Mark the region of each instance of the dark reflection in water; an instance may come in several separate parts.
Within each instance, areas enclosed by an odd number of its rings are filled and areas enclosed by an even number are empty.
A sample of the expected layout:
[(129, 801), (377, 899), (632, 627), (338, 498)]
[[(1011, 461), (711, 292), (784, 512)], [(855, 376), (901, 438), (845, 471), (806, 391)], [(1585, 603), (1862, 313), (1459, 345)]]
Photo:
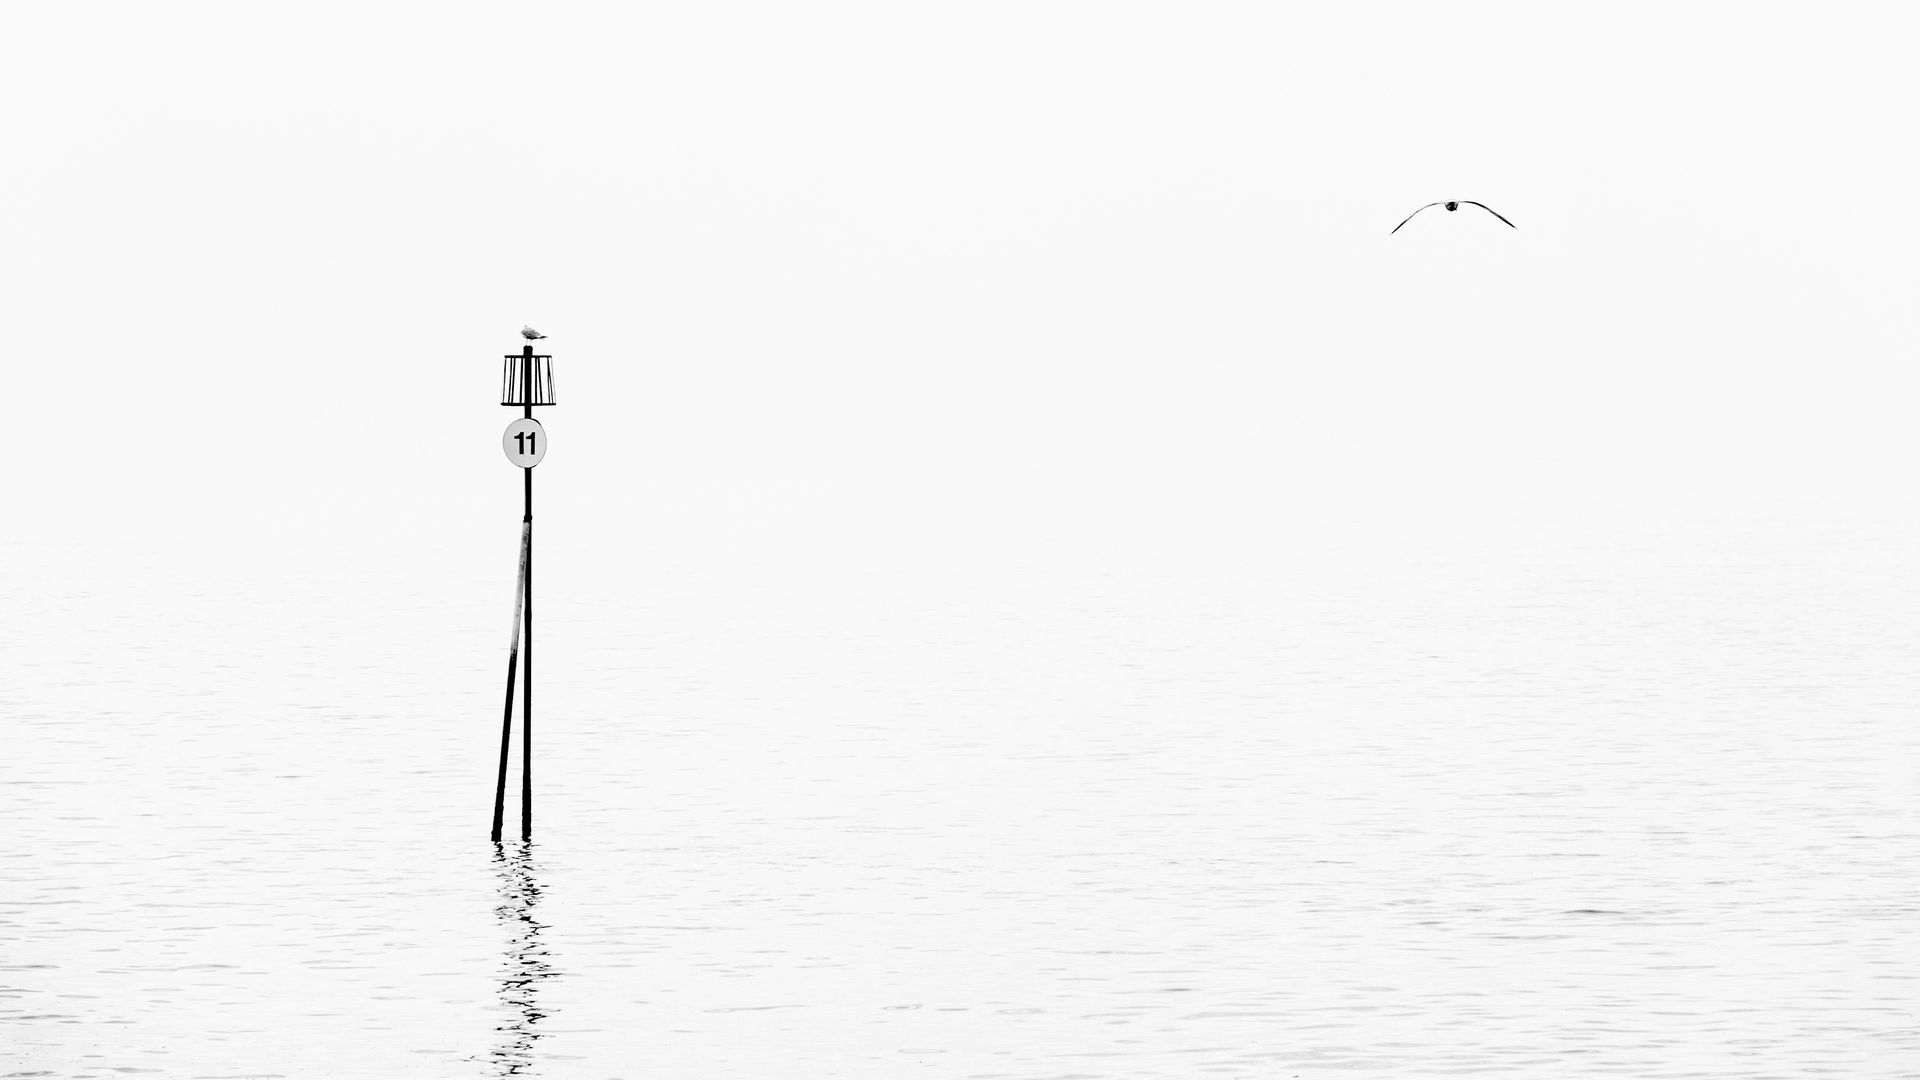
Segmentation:
[(546, 1016), (537, 999), (541, 982), (556, 976), (547, 947), (539, 939), (546, 926), (535, 918), (534, 909), (542, 890), (537, 880), (530, 842), (495, 844), (495, 861), (501, 898), (495, 913), (507, 934), (498, 994), (507, 1014), (496, 1028), (497, 1038), (490, 1057), (498, 1076), (530, 1075), (534, 1062), (534, 1044), (544, 1035), (536, 1027)]

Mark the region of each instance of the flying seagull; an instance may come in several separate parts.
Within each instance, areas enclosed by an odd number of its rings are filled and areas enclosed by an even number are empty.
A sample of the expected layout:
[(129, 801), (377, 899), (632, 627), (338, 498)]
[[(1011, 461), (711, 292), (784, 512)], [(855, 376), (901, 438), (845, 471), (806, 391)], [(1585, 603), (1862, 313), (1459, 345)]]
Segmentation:
[(1396, 232), (1421, 211), (1436, 205), (1443, 205), (1449, 211), (1455, 211), (1462, 203), (1481, 207), (1509, 226), (1517, 228), (1513, 223), (1497, 212), (1481, 203), (1469, 199), (1429, 203), (1411, 214), (1391, 231), (1390, 235)]
[(522, 336), (530, 341), (533, 340), (544, 339), (547, 335), (541, 333), (529, 326), (523, 326), (521, 332)]

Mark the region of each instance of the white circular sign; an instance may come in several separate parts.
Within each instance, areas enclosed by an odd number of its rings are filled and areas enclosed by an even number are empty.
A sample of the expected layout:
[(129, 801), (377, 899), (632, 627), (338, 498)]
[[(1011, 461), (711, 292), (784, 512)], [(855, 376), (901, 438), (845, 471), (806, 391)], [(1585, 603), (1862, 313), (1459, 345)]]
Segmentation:
[(547, 436), (541, 424), (532, 418), (523, 418), (514, 421), (506, 430), (502, 440), (502, 449), (510, 462), (523, 468), (532, 468), (541, 462), (547, 449)]

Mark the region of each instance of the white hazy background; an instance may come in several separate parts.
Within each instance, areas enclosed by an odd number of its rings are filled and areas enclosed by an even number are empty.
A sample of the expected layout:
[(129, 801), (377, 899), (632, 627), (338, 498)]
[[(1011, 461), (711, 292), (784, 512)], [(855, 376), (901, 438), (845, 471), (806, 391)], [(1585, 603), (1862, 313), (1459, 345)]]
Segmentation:
[[(714, 812), (761, 812), (834, 866), (835, 844), (786, 818), (779, 776), (822, 769), (779, 672), (806, 669), (819, 717), (862, 711), (876, 679), (977, 738), (962, 770), (980, 806), (1002, 799), (990, 761), (1059, 720), (992, 704), (1049, 700), (1089, 726), (1112, 689), (1065, 680), (1086, 627), (1114, 627), (1109, 653), (1190, 648), (1148, 695), (1176, 715), (1189, 678), (1312, 662), (1419, 710), (1418, 678), (1393, 662), (1499, 638), (1511, 652), (1473, 669), (1487, 694), (1586, 686), (1582, 715), (1603, 726), (1611, 676), (1705, 716), (1729, 686), (1764, 710), (1772, 645), (1830, 630), (1820, 665), (1866, 657), (1847, 753), (1878, 761), (1871, 811), (1878, 837), (1906, 836), (1911, 730), (1919, 533), (1914, 405), (1916, 261), (1913, 22), (1899, 5), (969, 5), (13, 5), (0, 72), (0, 296), (7, 322), (6, 735), (17, 802), (0, 887), (128, 900), (158, 879), (62, 864), (65, 821), (93, 820), (134, 858), (184, 816), (312, 812), (287, 835), (343, 835), (471, 864), (474, 892), (447, 885), (427, 926), (472, 909), (486, 938), (497, 898), (478, 842), (488, 806), (521, 486), (500, 450), (499, 364), (525, 322), (550, 334), (560, 405), (539, 411), (553, 447), (536, 476), (536, 567), (548, 910), (634, 869), (608, 846), (671, 830), (665, 778), (592, 776), (644, 733), (682, 729), (755, 763), (715, 795)], [(711, 1042), (619, 1049), (624, 1018), (580, 1019), (624, 992), (580, 940), (555, 963), (574, 976), (574, 1067), (473, 1039), (339, 1029), (364, 1058), (324, 1056), (325, 1022), (289, 1010), (236, 1044), (206, 1042), (183, 1015), (72, 1039), (26, 1019), (22, 1076), (132, 1063), (195, 1076), (243, 1066), (283, 1075), (459, 1075), (463, 1059), (557, 1075), (901, 1075), (886, 1039), (816, 1019), (804, 1054), (773, 1033), (712, 1029)], [(262, 763), (357, 761), (352, 798), (221, 781), (219, 739), (188, 754), (168, 740), (226, 724)], [(990, 1025), (910, 1060), (925, 1075), (1065, 1075), (1043, 1058), (959, 1063), (962, 1048), (1004, 1045)], [(22, 915), (5, 933), (40, 973), (63, 971), (114, 914), (64, 932)], [(1564, 634), (1537, 654), (1488, 607), (1538, 589)], [(907, 724), (874, 760), (909, 792), (955, 764), (911, 751), (927, 730)], [(1856, 1075), (1906, 1075), (1896, 1042), (1848, 1037), (1821, 1060)], [(327, 991), (265, 963), (278, 980), (205, 999), (208, 1010)], [(49, 990), (151, 1003), (141, 986), (82, 974)], [(1658, 661), (1581, 652), (1585, 635), (1658, 642)], [(1355, 1054), (1244, 1066), (1249, 1076), (1357, 1066)], [(846, 814), (873, 812), (856, 769), (837, 776)], [(1343, 773), (1359, 791), (1390, 786), (1357, 750)], [(1388, 236), (1420, 204), (1464, 197), (1506, 214), (1431, 209)], [(1676, 782), (1712, 784), (1720, 765), (1703, 755)], [(39, 782), (78, 784), (71, 803), (36, 801)], [(1332, 829), (1316, 840), (1335, 858), (1364, 846)], [(1414, 1050), (1371, 1067), (1428, 1076)], [(1419, 895), (1419, 861), (1381, 866)], [(211, 694), (205, 717), (154, 703)], [(1063, 1027), (1034, 1044), (1068, 1053), (1080, 1036)], [(987, 686), (971, 714), (942, 688)], [(1831, 1001), (1886, 1000), (1840, 979)], [(372, 782), (396, 761), (419, 790)], [(1188, 839), (1230, 849), (1230, 821)], [(1135, 1075), (1124, 1053), (1086, 1075)]]
[[(247, 7), (32, 7), (9, 12), (4, 239), (13, 378), (16, 532), (98, 538), (133, 529), (144, 548), (195, 561), (277, 563), (289, 542), (386, 564), (438, 564), (488, 543), (512, 550), (513, 478), (485, 453), (508, 415), (490, 403), (522, 321), (550, 332), (562, 397), (541, 487), (555, 544), (577, 545), (586, 578), (661, 557), (851, 563), (1250, 557), (1313, 532), (1420, 528), (1497, 535), (1513, 521), (1841, 491), (1904, 498), (1915, 273), (1914, 156), (1899, 136), (1915, 86), (1889, 8), (1618, 7), (1342, 6), (1341, 11), (1095, 5), (821, 8), (333, 8), (303, 15)], [(1390, 239), (1387, 230), (1419, 204), (1479, 198), (1519, 224), (1432, 209)]]

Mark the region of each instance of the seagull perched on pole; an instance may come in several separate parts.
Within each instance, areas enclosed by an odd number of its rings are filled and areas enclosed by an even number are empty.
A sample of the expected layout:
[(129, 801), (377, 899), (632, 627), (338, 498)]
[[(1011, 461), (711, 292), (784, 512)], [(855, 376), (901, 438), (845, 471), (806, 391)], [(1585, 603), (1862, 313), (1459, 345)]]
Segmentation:
[(521, 332), (522, 336), (530, 341), (535, 340), (544, 339), (547, 335), (539, 332), (532, 327), (523, 325)]
[(1469, 199), (1429, 203), (1411, 214), (1392, 230), (1389, 235), (1396, 232), (1421, 211), (1436, 205), (1443, 205), (1449, 211), (1455, 211), (1462, 203), (1478, 206), (1492, 214), (1497, 218), (1511, 227), (1517, 228), (1513, 223), (1497, 212), (1481, 203)]

